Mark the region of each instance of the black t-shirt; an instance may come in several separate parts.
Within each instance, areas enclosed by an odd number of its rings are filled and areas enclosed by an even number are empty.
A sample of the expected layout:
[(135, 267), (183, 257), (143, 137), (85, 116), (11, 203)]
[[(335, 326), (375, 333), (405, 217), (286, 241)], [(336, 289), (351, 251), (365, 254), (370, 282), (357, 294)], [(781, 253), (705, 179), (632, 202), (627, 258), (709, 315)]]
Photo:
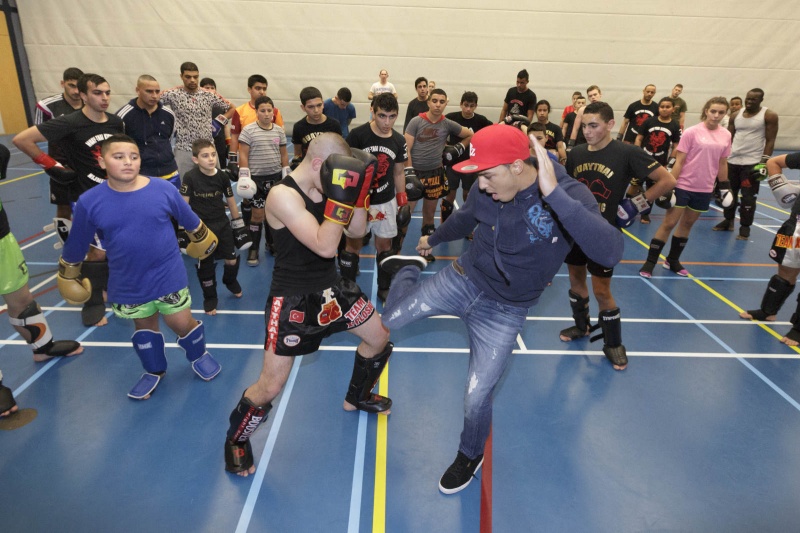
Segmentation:
[(507, 115), (511, 115), (515, 114), (527, 116), (528, 110), (534, 109), (535, 111), (537, 99), (535, 93), (530, 89), (526, 89), (524, 93), (519, 93), (516, 86), (509, 89), (504, 100), (507, 105)]
[(603, 217), (613, 224), (616, 217), (618, 204), (624, 197), (630, 181), (634, 177), (645, 178), (658, 167), (658, 162), (638, 147), (613, 140), (604, 149), (597, 151), (590, 151), (588, 145), (577, 146), (569, 152), (566, 168), (567, 172), (576, 179), (588, 186), (598, 202)]
[(640, 127), (650, 118), (658, 116), (658, 103), (652, 102), (649, 104), (642, 104), (639, 99), (629, 105), (623, 117), (629, 119), (629, 124), (622, 140), (633, 143), (637, 135), (641, 132)]
[(327, 116), (325, 121), (319, 124), (310, 124), (305, 118), (295, 123), (292, 134), (292, 144), (302, 146), (302, 156), (305, 156), (310, 142), (316, 137), (326, 132), (332, 132), (341, 135), (342, 131), (340, 123), (337, 120)]
[(361, 149), (374, 155), (378, 161), (378, 169), (371, 186), (370, 202), (376, 205), (389, 202), (395, 196), (394, 173), (395, 164), (404, 162), (408, 159), (407, 150), (407, 144), (403, 135), (393, 130), (390, 137), (384, 138), (375, 134), (370, 127), (370, 123), (366, 123), (350, 131), (346, 140), (349, 146)]
[[(484, 116), (479, 114), (475, 114), (470, 118), (464, 118), (461, 111), (457, 111), (444, 115), (449, 119), (470, 130), (473, 134), (483, 128), (493, 124), (489, 119)], [(457, 135), (449, 135), (447, 142), (448, 145), (453, 145), (461, 140)], [(465, 151), (466, 157), (468, 157), (468, 151)]]
[[(40, 124), (57, 117), (74, 113), (82, 108), (74, 108), (64, 99), (63, 94), (59, 94), (41, 101), (37, 103), (37, 115), (41, 115), (41, 120)], [(67, 164), (67, 158), (63, 148), (58, 142), (48, 143), (48, 154), (57, 161), (63, 164)]]
[(666, 166), (672, 149), (670, 145), (677, 146), (681, 136), (679, 124), (677, 120), (671, 120), (667, 123), (661, 122), (657, 116), (645, 121), (643, 125), (639, 128), (639, 134), (643, 136), (642, 143), (642, 149), (654, 158), (661, 164)]
[[(576, 112), (570, 112), (565, 118), (565, 122), (567, 125), (567, 129), (565, 137), (565, 143), (570, 139), (574, 124), (577, 114)], [(576, 145), (585, 144), (586, 140), (582, 132), (582, 129), (579, 124), (578, 131), (575, 142)]]
[(124, 133), (123, 121), (116, 115), (105, 113), (107, 121), (100, 123), (95, 122), (90, 119), (82, 112), (65, 115), (52, 119), (37, 126), (41, 134), (50, 142), (59, 142), (65, 153), (69, 167), (77, 172), (78, 176), (76, 186), (80, 192), (85, 192), (106, 179), (105, 169), (100, 168), (98, 161), (102, 142), (109, 137), (118, 133)]
[(227, 219), (225, 208), (224, 198), (229, 198), (233, 196), (232, 188), (228, 177), (218, 170), (214, 176), (207, 176), (196, 166), (182, 176), (182, 184), (180, 190), (181, 195), (189, 197), (189, 205), (199, 218), (207, 224), (213, 221), (219, 221)]
[(428, 112), (429, 108), (427, 100), (425, 101), (421, 101), (416, 98), (410, 102), (409, 102), (405, 119), (403, 128), (403, 132), (405, 132), (407, 128), (410, 121), (421, 113), (425, 113)]
[(2, 202), (0, 202), (0, 239), (6, 237), (10, 232), (10, 226), (7, 215), (6, 211), (3, 207)]
[[(564, 142), (563, 134), (560, 127), (552, 122), (548, 122), (545, 126), (546, 130), (546, 141), (545, 148), (548, 150), (557, 150), (557, 146), (559, 142)], [(574, 116), (573, 119), (574, 122)]]

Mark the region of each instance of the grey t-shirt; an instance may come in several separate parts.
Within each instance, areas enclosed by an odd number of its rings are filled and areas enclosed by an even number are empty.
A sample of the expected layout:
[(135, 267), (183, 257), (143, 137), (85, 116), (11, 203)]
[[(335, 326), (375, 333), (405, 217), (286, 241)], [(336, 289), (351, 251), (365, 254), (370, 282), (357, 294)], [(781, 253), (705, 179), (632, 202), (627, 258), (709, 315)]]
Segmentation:
[(414, 140), (410, 155), (413, 167), (419, 171), (434, 170), (442, 166), (442, 156), (446, 141), (449, 135), (459, 136), (462, 126), (452, 120), (443, 117), (440, 121), (433, 123), (428, 120), (426, 115), (419, 115), (410, 121), (405, 133), (412, 136)]

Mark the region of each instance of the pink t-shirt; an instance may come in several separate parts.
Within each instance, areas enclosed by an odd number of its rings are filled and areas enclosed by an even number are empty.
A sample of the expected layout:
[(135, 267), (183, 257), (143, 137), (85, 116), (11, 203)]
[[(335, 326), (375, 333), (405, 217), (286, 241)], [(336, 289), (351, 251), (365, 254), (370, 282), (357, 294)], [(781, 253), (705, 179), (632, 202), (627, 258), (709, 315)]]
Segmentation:
[(706, 127), (706, 123), (702, 122), (685, 130), (676, 150), (687, 154), (675, 187), (694, 192), (712, 192), (715, 179), (719, 170), (720, 159), (729, 157), (731, 150), (731, 133), (726, 129), (721, 127), (711, 130)]

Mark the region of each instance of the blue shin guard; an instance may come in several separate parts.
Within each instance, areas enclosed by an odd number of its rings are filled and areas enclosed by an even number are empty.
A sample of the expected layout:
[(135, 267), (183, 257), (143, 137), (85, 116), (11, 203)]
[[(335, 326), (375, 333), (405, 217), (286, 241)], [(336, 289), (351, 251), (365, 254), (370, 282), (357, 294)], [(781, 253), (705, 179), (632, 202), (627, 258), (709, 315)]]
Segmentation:
[(156, 388), (167, 368), (167, 363), (165, 355), (165, 343), (163, 335), (159, 332), (144, 329), (136, 331), (132, 337), (132, 343), (145, 371), (128, 394), (129, 398), (140, 400), (148, 398)]
[(213, 379), (221, 370), (221, 366), (205, 349), (205, 342), (204, 327), (202, 322), (198, 322), (198, 325), (185, 336), (177, 338), (177, 343), (185, 352), (187, 359), (191, 364), (193, 369), (199, 377), (206, 381)]

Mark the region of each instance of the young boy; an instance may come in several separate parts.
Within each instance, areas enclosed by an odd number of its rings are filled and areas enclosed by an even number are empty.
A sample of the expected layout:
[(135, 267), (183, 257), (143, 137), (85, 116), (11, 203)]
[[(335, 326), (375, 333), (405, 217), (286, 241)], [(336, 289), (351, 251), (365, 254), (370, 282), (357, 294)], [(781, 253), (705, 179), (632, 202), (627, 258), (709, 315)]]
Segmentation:
[(539, 123), (545, 126), (546, 140), (546, 149), (550, 152), (558, 156), (558, 160), (562, 165), (566, 163), (566, 147), (564, 140), (563, 133), (559, 127), (553, 123), (549, 121), (549, 114), (551, 110), (550, 103), (546, 100), (540, 100), (536, 105), (536, 118)]
[[(235, 244), (241, 249), (248, 249), (251, 244), (250, 238), (238, 211), (231, 186), (229, 172), (217, 168), (217, 153), (213, 141), (198, 138), (192, 145), (193, 162), (197, 165), (184, 175), (180, 192), (184, 199), (205, 224), (218, 236), (219, 244), (214, 253), (208, 257), (200, 260), (197, 266), (197, 274), (203, 293), (205, 314), (215, 315), (218, 301), (216, 288), (215, 259), (220, 258), (224, 260), (222, 283), (239, 299), (242, 295), (242, 289), (237, 279), (240, 261)], [(229, 221), (224, 208), (226, 202), (233, 220)]]
[(292, 140), (294, 147), (294, 157), (292, 161), (292, 168), (296, 168), (302, 160), (306, 153), (311, 140), (325, 132), (332, 132), (341, 135), (342, 131), (340, 123), (335, 119), (326, 116), (323, 111), (324, 104), (322, 94), (316, 87), (306, 87), (300, 92), (301, 108), (307, 116), (294, 125), (292, 136)]
[[(462, 198), (465, 203), (468, 193), (475, 180), (475, 174), (457, 172), (452, 169), (453, 165), (468, 158), (468, 148), (463, 155), (446, 167), (449, 191), (441, 205), (441, 223), (452, 213), (458, 188), (462, 186)], [(462, 94), (460, 104), (460, 111), (446, 114), (446, 118), (451, 120), (468, 129), (473, 134), (483, 128), (493, 124), (484, 116), (475, 112), (478, 104), (478, 95), (471, 91), (467, 91)], [(460, 142), (459, 137), (450, 134), (447, 144), (452, 146)]]
[(192, 318), (186, 272), (169, 218), (174, 217), (184, 228), (190, 228), (187, 254), (198, 259), (208, 257), (216, 249), (217, 239), (186, 203), (174, 186), (160, 179), (153, 179), (140, 175), (140, 155), (135, 140), (118, 133), (108, 138), (102, 145), (99, 162), (107, 174), (107, 180), (82, 194), (75, 206), (72, 229), (60, 259), (57, 283), (62, 296), (70, 303), (79, 304), (91, 297), (91, 282), (81, 278), (81, 264), (96, 232), (100, 235), (109, 260), (108, 298), (115, 316), (134, 320), (135, 330), (132, 341), (145, 372), (127, 395), (140, 401), (149, 398), (167, 370), (164, 336), (159, 332), (159, 315), (163, 314), (166, 323), (179, 337), (176, 342), (182, 347), (195, 372), (205, 381), (213, 379), (222, 368), (206, 350), (203, 324)]
[[(289, 173), (286, 135), (283, 128), (273, 122), (275, 109), (272, 101), (267, 95), (256, 99), (257, 121), (245, 127), (239, 137), (239, 179), (236, 191), (244, 198), (242, 206), (250, 210), (249, 231), (253, 243), (248, 253), (248, 265), (256, 267), (259, 263), (259, 250), (263, 223), (265, 219), (265, 202), (272, 185)], [(274, 255), (274, 248), (271, 234), (266, 227), (265, 237), (268, 249)]]
[[(564, 139), (569, 139), (573, 129), (578, 111), (586, 105), (586, 100), (584, 96), (578, 96), (574, 101), (573, 111), (570, 111), (565, 117), (562, 123), (562, 131)], [(579, 130), (579, 138), (583, 137)], [(580, 130), (580, 125), (578, 125), (578, 129)]]

